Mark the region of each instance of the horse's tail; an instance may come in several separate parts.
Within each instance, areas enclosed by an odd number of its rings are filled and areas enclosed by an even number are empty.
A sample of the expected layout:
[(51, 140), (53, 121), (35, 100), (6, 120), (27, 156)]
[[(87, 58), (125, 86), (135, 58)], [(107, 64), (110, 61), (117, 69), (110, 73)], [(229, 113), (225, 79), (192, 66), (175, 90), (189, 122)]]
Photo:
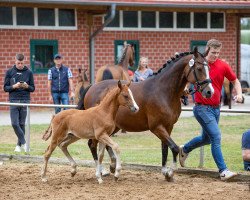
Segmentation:
[(106, 68), (103, 72), (102, 80), (114, 79), (112, 74), (110, 70), (111, 69)]
[(77, 105), (76, 109), (81, 110), (85, 110), (84, 105), (84, 99), (87, 92), (92, 85), (90, 84), (88, 87), (84, 88), (83, 87), (80, 89), (79, 100), (78, 104)]
[(43, 140), (47, 141), (50, 137), (52, 134), (52, 125), (51, 127), (52, 123), (53, 119), (54, 119), (55, 115), (53, 115), (51, 121), (51, 122), (48, 128), (45, 132), (42, 138)]

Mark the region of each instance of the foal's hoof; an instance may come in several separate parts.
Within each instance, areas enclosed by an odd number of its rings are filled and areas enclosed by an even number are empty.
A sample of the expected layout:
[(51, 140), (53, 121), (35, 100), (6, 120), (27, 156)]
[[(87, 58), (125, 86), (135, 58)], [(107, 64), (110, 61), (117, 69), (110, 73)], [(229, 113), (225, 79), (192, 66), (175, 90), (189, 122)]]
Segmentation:
[(46, 178), (42, 178), (42, 182), (46, 183), (47, 181), (48, 183), (48, 179)]
[(173, 182), (174, 180), (173, 175), (174, 177), (174, 171), (172, 170), (168, 170), (165, 175), (165, 179), (169, 182)]
[(119, 178), (119, 177), (114, 176), (114, 179), (117, 183)]

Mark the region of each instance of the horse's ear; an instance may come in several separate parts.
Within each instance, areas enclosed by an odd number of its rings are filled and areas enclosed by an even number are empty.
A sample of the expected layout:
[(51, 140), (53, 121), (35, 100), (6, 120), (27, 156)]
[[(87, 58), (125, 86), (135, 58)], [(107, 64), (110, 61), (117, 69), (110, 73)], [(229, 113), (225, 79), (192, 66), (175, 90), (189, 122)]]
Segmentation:
[(127, 43), (127, 41), (124, 41), (124, 47), (126, 47)]
[(130, 79), (127, 85), (127, 87), (129, 87), (131, 83), (131, 81)]
[(206, 57), (208, 54), (210, 50), (210, 48), (209, 46), (205, 52), (204, 51), (203, 57)]
[(193, 53), (196, 58), (198, 57), (198, 47), (196, 46), (195, 45)]
[(118, 82), (118, 86), (121, 90), (122, 89), (122, 85), (120, 79)]

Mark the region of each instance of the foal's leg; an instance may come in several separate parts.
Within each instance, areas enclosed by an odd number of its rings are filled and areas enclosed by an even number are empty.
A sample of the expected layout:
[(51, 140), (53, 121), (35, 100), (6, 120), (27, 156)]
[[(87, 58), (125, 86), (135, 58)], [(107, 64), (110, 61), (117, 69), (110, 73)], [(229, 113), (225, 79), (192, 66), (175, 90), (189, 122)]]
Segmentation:
[(100, 185), (103, 181), (101, 175), (102, 175), (102, 171), (103, 167), (102, 166), (102, 162), (103, 160), (105, 147), (106, 145), (102, 143), (99, 143), (99, 146), (98, 159), (96, 167), (96, 176), (99, 183)]
[(100, 142), (104, 143), (106, 145), (110, 146), (112, 149), (115, 155), (116, 159), (116, 166), (115, 173), (114, 177), (115, 175), (115, 180), (118, 180), (120, 173), (121, 169), (121, 165), (120, 152), (118, 144), (113, 141), (107, 134), (104, 134), (102, 135), (98, 138)]
[(76, 163), (69, 153), (67, 148), (68, 146), (69, 145), (79, 140), (81, 138), (79, 138), (74, 135), (70, 133), (69, 133), (65, 139), (58, 145), (70, 162), (72, 170), (71, 168), (71, 175), (72, 177), (76, 174), (77, 170), (76, 171), (77, 165)]
[(51, 143), (48, 147), (44, 155), (44, 165), (41, 172), (41, 177), (43, 182), (47, 182), (47, 179), (46, 174), (48, 161), (52, 153), (56, 147), (57, 146), (57, 142), (56, 141), (52, 141), (51, 139)]
[[(98, 140), (93, 139), (89, 139), (88, 141), (88, 145), (91, 152), (96, 165), (97, 168), (98, 162), (97, 148)], [(106, 170), (105, 169), (102, 165), (101, 167), (101, 174), (104, 176), (108, 176), (110, 173)], [(109, 147), (105, 147), (110, 149), (112, 148)]]

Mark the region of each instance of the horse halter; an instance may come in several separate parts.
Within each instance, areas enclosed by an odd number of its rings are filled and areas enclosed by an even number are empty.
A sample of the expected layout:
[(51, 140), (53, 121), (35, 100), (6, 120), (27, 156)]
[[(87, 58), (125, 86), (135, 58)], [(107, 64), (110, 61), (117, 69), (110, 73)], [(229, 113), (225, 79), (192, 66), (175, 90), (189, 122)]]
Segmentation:
[(203, 81), (199, 81), (195, 70), (195, 63), (198, 63), (203, 65), (203, 66), (208, 68), (208, 65), (205, 59), (203, 63), (196, 61), (195, 60), (195, 56), (193, 56), (191, 60), (190, 58), (189, 65), (190, 68), (189, 71), (187, 75), (187, 79), (189, 75), (192, 70), (196, 81), (195, 83), (196, 85), (196, 90), (195, 88), (192, 92), (191, 90), (191, 95), (198, 91), (201, 92), (203, 91), (205, 87), (203, 89), (202, 86), (205, 85), (207, 86), (209, 83), (212, 83), (211, 79), (206, 79)]

